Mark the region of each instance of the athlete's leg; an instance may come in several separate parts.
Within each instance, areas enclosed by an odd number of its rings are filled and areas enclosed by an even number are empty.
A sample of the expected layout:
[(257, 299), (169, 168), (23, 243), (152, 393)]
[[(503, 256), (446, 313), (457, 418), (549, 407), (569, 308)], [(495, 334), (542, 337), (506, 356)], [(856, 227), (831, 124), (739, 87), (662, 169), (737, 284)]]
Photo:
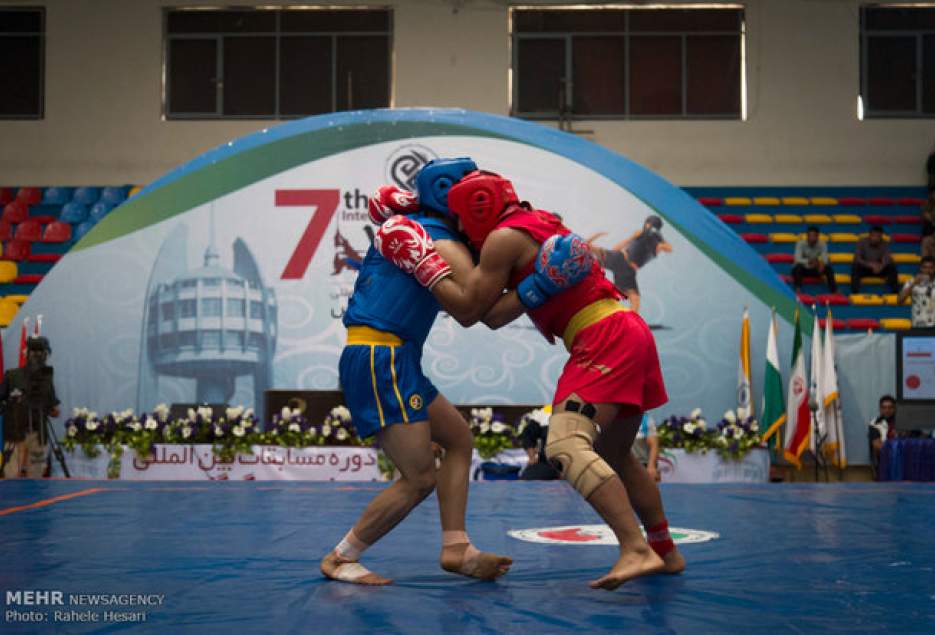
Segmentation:
[(440, 517), (443, 535), (443, 545), (440, 558), (441, 566), (447, 571), (484, 579), (492, 579), (507, 572), (512, 562), (510, 558), (477, 550), (471, 543), (465, 529), (465, 518), (473, 440), (469, 427), (463, 417), (443, 395), (439, 394), (429, 406), (428, 411), (430, 420), (432, 439), (446, 450), (436, 477)]
[(409, 514), (411, 510), (431, 493), (436, 484), (434, 458), (430, 443), (430, 427), (427, 420), (410, 424), (398, 424), (387, 426), (378, 434), (381, 446), (402, 476), (374, 498), (368, 505), (353, 528), (339, 545), (322, 560), (321, 571), (328, 577), (361, 584), (375, 585), (390, 584), (390, 580), (367, 570), (357, 563), (361, 553), (387, 533)]
[[(591, 583), (592, 588), (614, 589), (632, 578), (661, 571), (664, 567), (664, 562), (650, 547), (640, 532), (623, 482), (599, 456), (593, 453), (593, 447), (590, 456), (583, 457), (583, 461), (590, 464), (593, 473), (604, 474), (599, 485), (588, 494), (586, 500), (614, 531), (620, 546), (620, 558), (607, 574)], [(612, 425), (619, 412), (619, 406), (615, 404), (592, 404), (597, 410), (591, 418), (602, 431)], [(576, 394), (572, 394), (553, 408), (553, 413), (561, 413), (567, 410), (567, 402), (574, 401), (584, 403)], [(550, 426), (549, 446), (553, 446), (554, 416)], [(565, 465), (566, 478), (568, 470)]]

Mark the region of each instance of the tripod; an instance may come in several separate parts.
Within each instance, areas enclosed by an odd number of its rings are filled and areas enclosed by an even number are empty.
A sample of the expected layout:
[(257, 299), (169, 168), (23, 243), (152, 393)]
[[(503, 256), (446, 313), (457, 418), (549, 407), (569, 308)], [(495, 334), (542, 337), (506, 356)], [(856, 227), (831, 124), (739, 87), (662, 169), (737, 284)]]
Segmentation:
[(811, 422), (814, 435), (815, 479), (816, 484), (819, 480), (819, 468), (823, 469), (824, 473), (825, 481), (829, 482), (829, 477), (828, 462), (822, 452), (822, 446), (827, 438), (827, 434), (821, 434), (817, 420), (817, 412), (819, 405), (816, 399), (809, 399), (809, 408), (811, 412)]
[(70, 478), (70, 473), (67, 467), (66, 461), (57, 436), (51, 423), (41, 408), (28, 407), (27, 412), (29, 430), (35, 430), (35, 423), (37, 419), (40, 423), (41, 429), (40, 431), (40, 440), (44, 434), (48, 441), (52, 452), (59, 463), (66, 478)]

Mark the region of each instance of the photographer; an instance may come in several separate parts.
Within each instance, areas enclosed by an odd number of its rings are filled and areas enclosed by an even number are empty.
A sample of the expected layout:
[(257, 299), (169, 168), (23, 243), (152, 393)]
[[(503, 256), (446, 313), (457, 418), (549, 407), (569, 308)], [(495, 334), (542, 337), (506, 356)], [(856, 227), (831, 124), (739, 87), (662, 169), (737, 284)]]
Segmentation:
[(900, 306), (910, 294), (912, 298), (912, 306), (911, 319), (913, 327), (935, 327), (935, 274), (935, 258), (927, 256), (921, 259), (920, 270), (914, 278), (906, 282), (900, 291), (897, 299)]
[(44, 476), (47, 468), (49, 449), (46, 425), (49, 417), (57, 417), (59, 413), (59, 401), (56, 396), (52, 379), (53, 369), (45, 364), (51, 351), (47, 337), (32, 337), (27, 340), (27, 362), (24, 367), (7, 370), (0, 385), (0, 401), (5, 409), (3, 478), (40, 478)]

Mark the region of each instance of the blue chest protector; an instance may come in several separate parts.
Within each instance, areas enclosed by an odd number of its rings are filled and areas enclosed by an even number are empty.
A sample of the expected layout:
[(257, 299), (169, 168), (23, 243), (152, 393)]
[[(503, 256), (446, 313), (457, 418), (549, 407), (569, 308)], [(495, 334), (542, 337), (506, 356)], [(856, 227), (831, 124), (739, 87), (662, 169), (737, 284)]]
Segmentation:
[[(363, 325), (395, 334), (408, 342), (424, 343), (441, 307), (430, 291), (420, 285), (413, 276), (405, 273), (389, 262), (371, 246), (361, 266), (352, 296), (343, 320), (344, 326)], [(451, 231), (443, 220), (416, 213), (408, 216), (422, 225), (433, 240), (459, 240), (456, 234)]]

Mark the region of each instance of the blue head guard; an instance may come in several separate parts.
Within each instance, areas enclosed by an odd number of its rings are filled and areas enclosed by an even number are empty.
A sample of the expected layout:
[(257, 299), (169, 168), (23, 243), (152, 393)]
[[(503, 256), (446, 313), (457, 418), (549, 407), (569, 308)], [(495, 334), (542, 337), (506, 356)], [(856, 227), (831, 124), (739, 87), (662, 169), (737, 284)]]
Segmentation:
[(416, 178), (416, 190), (421, 206), (436, 211), (451, 215), (447, 202), (448, 190), (464, 176), (469, 173), (478, 169), (474, 161), (466, 156), (452, 159), (436, 159), (429, 162), (421, 169)]

